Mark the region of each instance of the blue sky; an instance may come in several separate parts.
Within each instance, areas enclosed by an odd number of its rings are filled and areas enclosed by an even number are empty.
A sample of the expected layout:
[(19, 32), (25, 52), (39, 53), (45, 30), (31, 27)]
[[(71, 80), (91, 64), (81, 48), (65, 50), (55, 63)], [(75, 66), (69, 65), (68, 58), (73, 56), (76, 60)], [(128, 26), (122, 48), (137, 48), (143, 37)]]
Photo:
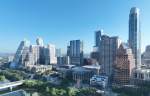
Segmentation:
[(94, 43), (94, 31), (99, 29), (103, 29), (105, 33), (111, 36), (119, 36), (123, 41), (127, 41), (128, 37), (128, 21), (130, 8), (134, 6), (139, 7), (141, 11), (141, 15), (142, 45), (142, 50), (144, 50), (146, 45), (150, 44), (150, 38), (149, 40), (150, 32), (149, 34), (150, 26), (149, 28), (150, 22), (150, 0), (0, 0), (0, 52), (15, 52), (21, 40), (25, 38), (31, 41), (32, 44), (35, 44), (35, 39), (40, 36), (44, 39), (45, 44), (51, 43), (56, 45), (57, 48), (62, 48), (65, 52), (67, 44), (71, 40), (76, 39), (80, 39), (84, 41), (84, 48), (85, 52), (90, 52)]

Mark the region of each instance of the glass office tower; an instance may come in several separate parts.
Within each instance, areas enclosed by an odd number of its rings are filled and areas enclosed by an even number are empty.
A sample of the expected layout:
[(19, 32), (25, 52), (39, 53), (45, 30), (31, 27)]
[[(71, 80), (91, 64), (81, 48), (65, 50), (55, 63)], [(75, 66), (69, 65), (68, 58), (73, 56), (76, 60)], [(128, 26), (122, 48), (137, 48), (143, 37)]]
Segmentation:
[(135, 59), (136, 68), (140, 68), (141, 62), (141, 39), (140, 24), (140, 13), (138, 8), (134, 7), (132, 8), (131, 8), (129, 16), (129, 45), (131, 48), (134, 55)]

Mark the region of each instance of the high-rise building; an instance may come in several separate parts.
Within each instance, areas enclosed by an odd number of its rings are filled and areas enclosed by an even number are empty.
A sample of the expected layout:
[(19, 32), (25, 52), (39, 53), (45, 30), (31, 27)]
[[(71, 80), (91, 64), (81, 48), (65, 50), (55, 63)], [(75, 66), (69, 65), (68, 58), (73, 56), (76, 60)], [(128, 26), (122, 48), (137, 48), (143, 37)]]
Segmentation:
[(136, 68), (140, 68), (141, 64), (141, 39), (140, 24), (140, 13), (138, 8), (134, 7), (132, 8), (131, 8), (129, 16), (129, 39), (128, 43), (129, 41), (129, 46), (130, 46), (134, 55), (135, 59)]
[(112, 76), (113, 70), (113, 65), (116, 58), (117, 49), (118, 49), (121, 42), (119, 38), (117, 37), (110, 37), (106, 35), (102, 35), (101, 37), (101, 41), (100, 45), (101, 43), (100, 50), (100, 61), (102, 73), (108, 76)]
[(31, 52), (33, 56), (33, 60), (35, 65), (40, 64), (40, 46), (36, 45), (31, 45), (30, 48), (30, 54)]
[(67, 56), (71, 57), (70, 56), (70, 46), (67, 46)]
[(100, 49), (99, 51), (98, 47), (94, 46), (93, 49), (93, 50), (90, 55), (91, 58), (95, 60), (95, 61), (99, 63), (100, 61), (99, 62), (100, 56), (100, 51), (99, 53)]
[(56, 49), (56, 57), (61, 57), (62, 56), (62, 52), (60, 51), (62, 51), (60, 47), (59, 49)]
[(113, 67), (114, 67), (113, 82), (114, 85), (120, 85), (120, 86), (129, 84), (130, 83), (131, 73), (133, 68), (135, 68), (135, 60), (133, 55), (132, 50), (133, 49), (129, 48), (128, 44), (122, 43), (117, 51), (116, 59)]
[(71, 64), (78, 65), (82, 65), (83, 61), (83, 42), (79, 40), (72, 40), (71, 42), (70, 40), (70, 43), (69, 52), (70, 50), (69, 54), (71, 62)]
[(57, 63), (56, 52), (55, 45), (49, 44), (48, 45), (46, 49), (45, 50), (45, 54), (44, 52), (45, 56), (45, 63), (46, 65), (51, 64), (56, 64)]
[(70, 64), (70, 60), (69, 56), (60, 56), (62, 57), (57, 57), (57, 64), (60, 65), (69, 65)]
[(38, 37), (36, 40), (36, 47), (38, 48), (38, 52), (36, 53), (39, 53), (39, 62), (40, 64), (44, 64), (45, 63), (44, 56), (44, 42), (42, 38)]
[(27, 67), (31, 65), (35, 65), (35, 62), (33, 54), (30, 52), (29, 52), (26, 57), (25, 61), (24, 62), (24, 67)]
[(68, 66), (70, 63), (70, 57), (69, 56), (65, 56), (65, 62)]
[(98, 47), (100, 46), (101, 37), (101, 33), (103, 33), (103, 30), (99, 30), (95, 32), (95, 46)]
[(95, 32), (95, 46), (93, 48), (93, 52), (91, 52), (91, 58), (97, 61), (97, 63), (98, 61), (100, 65), (99, 54), (100, 56), (100, 50), (101, 38), (103, 31), (104, 30), (99, 30)]
[(44, 46), (44, 43), (42, 38), (38, 37), (36, 40), (36, 44), (40, 46)]
[(22, 40), (17, 50), (12, 63), (11, 63), (10, 67), (15, 68), (21, 67), (23, 62), (24, 61), (29, 50), (29, 46), (30, 42), (26, 40), (23, 41)]
[(52, 64), (56, 64), (57, 62), (56, 53), (55, 46), (50, 44), (46, 47), (42, 44), (44, 44), (42, 39), (41, 38), (37, 38), (36, 41), (36, 45), (30, 45), (27, 40), (21, 42), (17, 51), (14, 58), (13, 62), (12, 62), (10, 67), (16, 67), (14, 68), (18, 67), (16, 68), (20, 67), (18, 68), (22, 67), (25, 67), (37, 65)]

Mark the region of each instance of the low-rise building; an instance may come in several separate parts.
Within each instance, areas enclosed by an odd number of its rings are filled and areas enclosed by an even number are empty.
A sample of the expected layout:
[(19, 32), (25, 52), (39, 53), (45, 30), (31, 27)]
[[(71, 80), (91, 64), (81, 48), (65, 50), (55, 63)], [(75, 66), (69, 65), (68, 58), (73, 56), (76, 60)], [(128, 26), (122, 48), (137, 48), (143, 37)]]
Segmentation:
[(61, 68), (60, 70), (59, 68), (59, 73), (61, 78), (70, 78), (71, 80), (72, 76), (72, 70), (71, 69)]
[(150, 69), (146, 68), (137, 68), (139, 69), (134, 69), (132, 73), (132, 83), (135, 84), (140, 84), (150, 82)]
[(148, 45), (145, 50), (145, 51), (142, 55), (142, 64), (148, 67), (150, 67), (150, 45)]
[(52, 70), (52, 65), (34, 65), (32, 66), (28, 66), (28, 70), (29, 69), (33, 72), (35, 73), (40, 72), (42, 73), (49, 70)]
[(95, 75), (91, 78), (90, 79), (90, 85), (95, 86), (99, 86), (103, 88), (106, 88), (108, 84), (108, 77), (106, 76), (99, 75)]
[(61, 78), (72, 78), (72, 68), (76, 67), (74, 66), (76, 65), (62, 65), (57, 67), (57, 71), (59, 72)]
[(78, 81), (84, 81), (89, 82), (91, 77), (94, 75), (94, 72), (90, 70), (86, 69), (83, 67), (76, 67), (72, 69), (72, 72), (73, 80)]
[(92, 73), (93, 71), (95, 75), (98, 75), (100, 72), (100, 65), (98, 64), (94, 64), (90, 65), (87, 65), (83, 66), (84, 68), (92, 71)]

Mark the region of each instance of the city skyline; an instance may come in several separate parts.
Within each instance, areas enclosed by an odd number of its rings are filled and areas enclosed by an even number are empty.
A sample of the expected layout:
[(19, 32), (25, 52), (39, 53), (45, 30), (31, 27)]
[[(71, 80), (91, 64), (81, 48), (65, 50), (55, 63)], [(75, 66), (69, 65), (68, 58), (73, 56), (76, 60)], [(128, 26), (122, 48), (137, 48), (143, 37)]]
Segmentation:
[[(26, 38), (35, 44), (35, 39), (39, 36), (43, 38), (45, 44), (50, 43), (55, 44), (57, 48), (62, 48), (66, 53), (66, 47), (70, 40), (78, 39), (83, 40), (84, 44), (84, 49), (85, 53), (91, 52), (93, 47), (95, 43), (94, 38), (95, 31), (103, 29), (105, 34), (112, 36), (119, 36), (120, 39), (126, 42), (128, 39), (128, 19), (129, 11), (131, 7), (139, 7), (141, 15), (141, 20), (142, 26), (141, 24), (142, 49), (142, 53), (145, 49), (145, 46), (150, 44), (148, 40), (148, 34), (149, 36), (148, 29), (149, 31), (148, 24), (149, 26), (148, 18), (150, 15), (147, 11), (150, 9), (148, 5), (150, 1), (144, 1), (146, 2), (138, 1), (136, 2), (132, 1), (121, 1), (117, 0), (111, 1), (101, 1), (95, 0), (94, 2), (89, 0), (85, 2), (86, 1), (73, 1), (73, 2), (66, 0), (68, 2), (59, 1), (61, 2), (55, 1), (48, 1), (48, 0), (41, 2), (38, 0), (34, 1), (19, 1), (17, 0), (13, 1), (8, 0), (4, 1), (0, 1), (1, 7), (0, 11), (2, 12), (0, 26), (1, 26), (0, 31), (0, 40), (5, 42), (1, 42), (0, 48), (0, 52), (15, 52), (20, 41)], [(115, 2), (119, 3), (116, 6)], [(10, 5), (8, 2), (6, 1), (10, 1)], [(126, 2), (126, 5), (122, 5)], [(7, 7), (5, 6), (7, 3)]]

